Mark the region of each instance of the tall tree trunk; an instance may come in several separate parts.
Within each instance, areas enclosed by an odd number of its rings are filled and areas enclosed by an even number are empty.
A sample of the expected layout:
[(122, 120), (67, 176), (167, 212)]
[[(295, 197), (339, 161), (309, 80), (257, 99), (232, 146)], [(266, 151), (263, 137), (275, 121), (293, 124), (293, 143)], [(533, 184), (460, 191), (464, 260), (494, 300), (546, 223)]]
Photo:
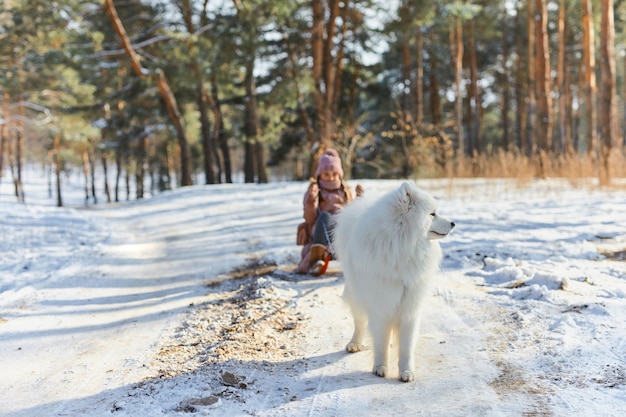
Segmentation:
[(536, 86), (535, 73), (535, 25), (534, 0), (527, 0), (527, 16), (528, 58), (528, 80), (527, 84), (528, 94), (528, 105), (526, 129), (526, 135), (523, 139), (522, 147), (528, 156), (532, 155), (534, 151), (535, 145), (534, 137), (535, 133), (536, 92), (535, 91)]
[(54, 162), (53, 161), (54, 156), (53, 155), (53, 151), (52, 149), (48, 149), (46, 153), (46, 174), (47, 184), (48, 198), (52, 199), (53, 195), (52, 182), (52, 174)]
[(11, 140), (8, 140), (7, 153), (7, 159), (12, 180), (13, 180), (14, 192), (14, 196), (18, 197), (18, 192), (16, 184), (17, 182), (16, 178), (15, 165), (15, 142)]
[(407, 114), (413, 114), (412, 98), (411, 67), (411, 58), (408, 40), (406, 36), (403, 36), (402, 45), (401, 43), (402, 53), (402, 66), (401, 71), (402, 75), (403, 91), (402, 93), (403, 99), (402, 107)]
[[(211, 78), (211, 95), (212, 99), (209, 103), (213, 112), (214, 120), (214, 133), (213, 135), (220, 149), (222, 155), (224, 179), (226, 183), (232, 183), (232, 166), (228, 142), (223, 124), (223, 115), (221, 109), (221, 103), (219, 99), (217, 80), (214, 74)], [(221, 167), (216, 151), (216, 160), (218, 164), (218, 171), (221, 174)], [(219, 180), (221, 183), (221, 175)]]
[(126, 157), (124, 161), (125, 163), (125, 171), (124, 169), (125, 179), (126, 201), (130, 201), (130, 176), (131, 170), (130, 168), (131, 162), (127, 154)]
[(415, 119), (418, 130), (422, 126), (424, 115), (424, 92), (423, 81), (424, 77), (423, 58), (423, 43), (422, 28), (419, 24), (416, 29), (416, 68), (415, 91), (416, 96), (415, 101), (416, 106), (415, 111)]
[[(197, 83), (196, 93), (197, 95), (196, 99), (200, 116), (205, 178), (205, 184), (215, 184), (215, 175), (213, 169), (213, 156), (215, 153), (209, 118), (208, 117), (208, 104), (209, 96), (208, 96), (199, 62), (195, 57), (191, 58), (190, 67)], [(196, 32), (195, 27), (193, 22), (192, 9), (190, 0), (180, 0), (179, 5), (187, 31), (191, 35), (189, 43), (189, 47), (193, 50), (197, 49), (197, 45), (194, 40)], [(196, 56), (192, 52), (191, 56)]]
[(115, 152), (116, 160), (116, 174), (114, 194), (115, 194), (115, 202), (119, 202), (119, 193), (120, 181), (123, 169), (122, 167), (123, 159), (123, 142), (120, 142), (117, 147)]
[(165, 103), (169, 114), (177, 133), (178, 144), (180, 149), (181, 171), (181, 176), (180, 185), (185, 186), (192, 185), (191, 170), (191, 159), (190, 148), (187, 139), (184, 127), (184, 120), (183, 116), (179, 111), (176, 100), (164, 73), (162, 70), (158, 69), (156, 75), (157, 84)]
[(568, 87), (566, 73), (566, 16), (565, 12), (566, 4), (566, 0), (560, 0), (559, 4), (558, 23), (558, 41), (559, 45), (558, 49), (557, 68), (557, 79), (559, 98), (558, 104), (559, 128), (559, 140), (555, 142), (554, 150), (558, 153), (570, 152), (571, 142), (570, 134), (567, 123), (567, 107)]
[(108, 180), (108, 164), (107, 160), (106, 153), (103, 149), (101, 155), (101, 162), (103, 169), (103, 180), (104, 192), (106, 196), (107, 200), (107, 203), (111, 203), (111, 197), (109, 185)]
[(0, 124), (0, 182), (1, 182), (4, 172), (4, 158), (6, 143), (5, 139), (6, 135), (6, 124), (2, 123), (4, 124)]
[[(316, 111), (320, 146), (318, 149), (320, 156), (325, 148), (332, 146), (335, 126), (332, 111), (335, 98), (335, 83), (336, 77), (340, 77), (341, 65), (333, 56), (335, 41), (335, 33), (337, 20), (339, 16), (340, 0), (327, 0), (328, 10), (324, 7), (326, 2), (322, 0), (312, 0), (311, 3), (313, 19), (311, 33), (312, 58), (313, 62), (312, 71), (314, 86), (313, 94)], [(318, 155), (313, 159), (317, 160)]]
[(90, 170), (88, 151), (85, 145), (82, 150), (83, 175), (84, 177), (84, 190), (85, 196), (84, 205), (88, 205), (90, 193), (90, 181), (89, 168)]
[(510, 147), (509, 120), (510, 105), (509, 96), (510, 96), (509, 89), (509, 74), (507, 66), (507, 63), (509, 59), (509, 46), (508, 37), (505, 30), (503, 34), (502, 55), (501, 82), (501, 108), (502, 130), (502, 145), (505, 151), (508, 151)]
[[(329, 99), (331, 102), (331, 114), (338, 114), (339, 104), (341, 95), (342, 87), (345, 53), (346, 34), (349, 26), (345, 23), (346, 15), (342, 14), (341, 18), (343, 22), (341, 35), (335, 56), (334, 77), (332, 95)], [(343, 10), (345, 10), (348, 1), (346, 1)], [(333, 134), (335, 129), (333, 128)], [(332, 44), (330, 46), (332, 49)]]
[[(180, 182), (182, 186), (187, 186), (192, 184), (191, 175), (191, 163), (190, 150), (184, 127), (184, 120), (179, 110), (176, 100), (165, 75), (161, 69), (155, 69), (152, 79), (157, 85), (177, 134), (178, 143), (180, 148), (181, 168), (181, 178)], [(142, 78), (146, 77), (151, 73), (142, 67), (139, 57), (134, 50), (123, 25), (118, 15), (112, 0), (105, 0), (105, 5), (106, 9), (115, 31), (118, 35), (127, 54), (131, 61), (131, 65), (136, 75)]]
[(22, 163), (23, 137), (22, 133), (19, 128), (16, 132), (15, 162), (16, 166), (16, 175), (14, 176), (15, 192), (16, 197), (19, 202), (25, 202), (25, 197), (23, 188), (22, 177)]
[(463, 52), (463, 31), (460, 17), (455, 17), (455, 23), (451, 28), (451, 34), (450, 39), (455, 68), (455, 125), (457, 133), (457, 155), (459, 167), (461, 170), (464, 164), (465, 148), (463, 126), (463, 110), (462, 87)]
[(54, 159), (55, 171), (56, 184), (57, 198), (57, 206), (62, 208), (63, 204), (61, 190), (61, 177), (62, 163), (60, 153), (61, 134), (57, 133), (54, 137), (53, 144)]
[(91, 195), (93, 199), (94, 204), (97, 204), (96, 185), (96, 176), (95, 169), (96, 171), (95, 162), (95, 150), (93, 145), (93, 141), (89, 138), (88, 156), (90, 168), (90, 174), (91, 176), (90, 180), (91, 190)]
[(136, 199), (144, 199), (144, 188), (145, 170), (146, 160), (147, 136), (142, 132), (138, 139), (136, 153), (136, 167), (135, 172), (136, 194)]
[[(623, 115), (622, 124), (623, 122), (622, 130), (622, 146), (626, 147), (626, 104), (624, 104), (622, 109)], [(626, 82), (623, 82), (623, 86), (622, 97), (623, 102), (626, 101)], [(624, 56), (623, 61), (623, 74), (626, 74), (626, 56)]]
[(255, 145), (246, 137), (244, 144), (244, 183), (255, 183), (255, 178), (254, 174), (255, 172), (255, 160), (254, 156), (255, 152)]
[(592, 0), (582, 0), (583, 57), (584, 73), (584, 89), (585, 115), (586, 135), (585, 133), (587, 152), (589, 155), (594, 156), (597, 143), (597, 118), (596, 107), (597, 93), (595, 59), (595, 39), (593, 18), (592, 5)]
[(470, 94), (468, 98), (469, 103), (471, 122), (471, 136), (470, 140), (472, 153), (480, 154), (482, 150), (481, 136), (482, 134), (481, 130), (482, 108), (480, 94), (478, 86), (478, 67), (476, 54), (475, 33), (475, 29), (474, 20), (468, 21), (468, 63), (470, 78), (469, 90)]
[(522, 24), (522, 10), (518, 8), (518, 12), (515, 19), (514, 40), (516, 55), (515, 82), (515, 141), (516, 147), (524, 153), (526, 153), (526, 141), (527, 119), (528, 115), (526, 102), (527, 94), (526, 76), (527, 72), (524, 67), (524, 48), (521, 34)]
[(552, 147), (552, 134), (553, 126), (552, 109), (551, 86), (551, 77), (547, 27), (547, 22), (548, 18), (546, 0), (535, 0), (535, 4), (536, 54), (536, 80), (538, 111), (537, 114), (537, 130), (536, 135), (538, 139), (538, 145), (539, 149), (546, 152), (550, 152)]
[(158, 183), (158, 187), (160, 191), (169, 190), (171, 189), (171, 174), (174, 169), (174, 162), (172, 156), (171, 157), (172, 152), (171, 145), (168, 141), (163, 148), (164, 153), (161, 157), (158, 169), (159, 178)]
[(442, 110), (439, 84), (437, 76), (439, 66), (436, 51), (433, 50), (437, 44), (436, 34), (432, 27), (428, 35), (431, 41), (431, 49), (429, 55), (431, 69), (429, 77), (429, 99), (432, 123), (436, 126), (440, 125), (442, 121)]
[[(245, 124), (244, 128), (245, 140), (245, 160), (244, 164), (245, 176), (245, 182), (254, 182), (255, 177), (259, 183), (264, 183), (268, 182), (265, 167), (263, 144), (260, 140), (258, 131), (259, 127), (257, 103), (256, 91), (255, 70), (257, 50), (256, 41), (257, 33), (254, 31), (248, 34), (248, 38), (245, 42), (246, 46), (246, 55), (244, 87), (246, 95), (245, 98)], [(235, 5), (243, 22), (254, 21), (244, 13), (243, 4), (235, 0)]]
[(203, 154), (205, 177), (205, 184), (212, 184), (216, 183), (213, 165), (213, 159), (216, 152), (214, 148), (213, 139), (211, 132), (210, 122), (208, 116), (208, 110), (207, 99), (208, 95), (205, 86), (203, 82), (199, 80), (197, 88), (197, 102), (200, 115), (201, 127), (201, 132), (203, 148)]
[[(353, 170), (356, 157), (356, 147), (359, 142), (360, 135), (356, 134), (357, 126), (354, 110), (356, 107), (356, 101), (359, 91), (358, 84), (354, 81), (350, 86), (348, 93), (349, 100), (348, 105), (349, 112), (348, 121), (349, 132), (347, 136), (349, 137), (344, 162), (344, 167), (345, 179), (350, 179), (354, 173)], [(361, 66), (357, 59), (353, 59), (351, 65), (353, 72), (352, 76), (353, 80), (358, 80)]]
[(246, 138), (245, 155), (245, 182), (255, 182), (255, 173), (264, 168), (256, 166), (256, 147), (258, 136), (257, 112), (255, 83), (254, 74), (254, 56), (250, 55), (246, 64), (246, 72), (244, 81), (246, 94), (245, 107), (245, 134)]
[(325, 13), (323, 0), (311, 0), (313, 18), (311, 39), (312, 45), (312, 55), (313, 61), (312, 72), (314, 87), (313, 97), (317, 115), (317, 123), (318, 127), (319, 141), (323, 143), (329, 141), (327, 130), (327, 126), (330, 122), (327, 119), (327, 115), (325, 111), (326, 104), (324, 98), (323, 86), (324, 52), (324, 15)]
[(616, 81), (614, 47), (615, 31), (614, 27), (613, 0), (601, 0), (601, 28), (600, 51), (600, 74), (601, 80), (600, 85), (598, 113), (599, 115), (600, 137), (601, 153), (600, 182), (607, 185), (610, 181), (610, 157), (613, 149), (617, 148), (617, 114)]
[(257, 177), (258, 183), (268, 183), (269, 181), (266, 168), (265, 155), (265, 151), (263, 143), (257, 141), (255, 145), (255, 164), (257, 173)]

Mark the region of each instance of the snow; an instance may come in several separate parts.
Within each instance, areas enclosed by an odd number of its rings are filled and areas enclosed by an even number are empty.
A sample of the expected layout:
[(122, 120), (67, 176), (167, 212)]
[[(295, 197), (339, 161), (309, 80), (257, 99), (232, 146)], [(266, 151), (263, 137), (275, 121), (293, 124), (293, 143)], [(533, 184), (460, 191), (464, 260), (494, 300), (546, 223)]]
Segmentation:
[[(0, 416), (129, 416), (138, 417), (198, 415), (225, 416), (274, 416), (399, 415), (466, 416), (576, 415), (621, 416), (626, 408), (626, 266), (622, 252), (626, 249), (626, 192), (624, 188), (606, 189), (554, 179), (521, 182), (512, 180), (419, 180), (417, 185), (434, 194), (440, 203), (440, 213), (458, 224), (452, 234), (441, 242), (444, 254), (438, 285), (429, 302), (418, 343), (416, 381), (408, 384), (371, 374), (372, 348), (352, 355), (343, 350), (352, 333), (351, 315), (341, 299), (343, 285), (339, 262), (331, 262), (332, 273), (324, 277), (296, 276), (289, 271), (298, 261), (300, 248), (295, 245), (295, 232), (302, 215), (301, 200), (306, 183), (286, 182), (185, 187), (144, 200), (84, 207), (79, 180), (67, 178), (65, 201), (71, 208), (56, 208), (47, 193), (45, 175), (35, 170), (25, 172), (26, 205), (14, 202), (7, 174), (0, 185)], [(381, 193), (399, 185), (399, 181), (360, 181), (368, 193)]]

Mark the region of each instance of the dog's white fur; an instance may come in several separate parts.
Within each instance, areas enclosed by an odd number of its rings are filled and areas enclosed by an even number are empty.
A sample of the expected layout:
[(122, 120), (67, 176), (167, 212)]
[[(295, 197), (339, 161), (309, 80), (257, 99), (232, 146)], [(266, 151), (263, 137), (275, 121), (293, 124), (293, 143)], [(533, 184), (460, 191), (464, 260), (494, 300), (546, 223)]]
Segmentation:
[(420, 317), (425, 297), (429, 294), (442, 257), (441, 248), (436, 240), (445, 236), (453, 229), (454, 223), (436, 214), (436, 203), (432, 196), (406, 181), (398, 188), (376, 200), (366, 196), (358, 198), (345, 207), (338, 215), (334, 233), (335, 250), (344, 272), (345, 282), (344, 297), (352, 310), (355, 328), (353, 336), (346, 348), (349, 352), (357, 352), (363, 348), (363, 341), (368, 323), (374, 345), (374, 373), (383, 377), (389, 374), (389, 346), (393, 335), (399, 346), (399, 361), (400, 379), (407, 382), (414, 380), (414, 350), (419, 329)]

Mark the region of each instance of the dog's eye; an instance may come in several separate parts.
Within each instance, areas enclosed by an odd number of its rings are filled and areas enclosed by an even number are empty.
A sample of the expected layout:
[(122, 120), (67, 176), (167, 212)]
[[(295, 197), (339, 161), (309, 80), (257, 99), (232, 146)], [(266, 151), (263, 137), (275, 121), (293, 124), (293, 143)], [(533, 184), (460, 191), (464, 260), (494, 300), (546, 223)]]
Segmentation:
[(430, 216), (434, 217), (437, 215), (435, 214), (437, 213), (433, 212), (429, 214), (431, 215)]

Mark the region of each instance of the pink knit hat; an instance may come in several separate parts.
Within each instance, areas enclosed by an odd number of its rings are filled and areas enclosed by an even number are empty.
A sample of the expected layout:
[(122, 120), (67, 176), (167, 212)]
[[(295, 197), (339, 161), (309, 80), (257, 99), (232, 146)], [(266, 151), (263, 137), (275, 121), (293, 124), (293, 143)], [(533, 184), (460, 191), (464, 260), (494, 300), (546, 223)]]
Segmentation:
[(336, 150), (332, 149), (327, 149), (324, 153), (319, 160), (317, 169), (315, 175), (316, 179), (323, 171), (332, 171), (338, 173), (342, 179), (344, 174), (341, 164), (341, 160)]

